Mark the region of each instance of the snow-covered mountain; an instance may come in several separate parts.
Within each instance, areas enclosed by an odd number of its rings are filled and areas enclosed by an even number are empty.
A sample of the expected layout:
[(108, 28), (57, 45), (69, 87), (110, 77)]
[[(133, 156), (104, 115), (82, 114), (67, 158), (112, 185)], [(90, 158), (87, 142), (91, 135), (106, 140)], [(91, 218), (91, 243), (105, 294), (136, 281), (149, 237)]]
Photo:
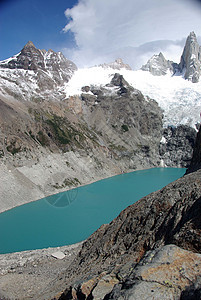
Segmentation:
[(97, 67), (81, 69), (78, 70), (75, 64), (65, 58), (61, 52), (57, 53), (51, 50), (48, 51), (36, 49), (32, 42), (27, 43), (20, 53), (11, 58), (0, 62), (0, 93), (6, 97), (12, 97), (19, 100), (26, 100), (43, 101), (44, 99), (55, 100), (64, 100), (75, 95), (81, 95), (83, 86), (104, 86), (108, 93), (114, 92), (108, 85), (112, 77), (117, 72), (123, 75), (130, 85), (139, 90), (146, 96), (155, 99), (164, 111), (164, 126), (184, 124), (193, 127), (200, 122), (201, 102), (201, 86), (199, 82), (199, 76), (201, 73), (200, 63), (201, 65), (200, 49), (194, 32), (191, 32), (187, 39), (181, 59), (180, 65), (165, 59), (162, 53), (154, 56), (143, 66), (141, 70), (133, 71), (120, 59), (110, 64), (104, 64)]
[(198, 83), (201, 73), (201, 46), (199, 46), (195, 33), (191, 32), (187, 38), (183, 52), (181, 56), (180, 63), (178, 64), (172, 61), (166, 60), (162, 53), (159, 53), (159, 55), (155, 55), (151, 57), (145, 65), (143, 65), (141, 69), (145, 71), (149, 71), (152, 75), (156, 76), (165, 75), (169, 72), (170, 73), (177, 76), (179, 75), (185, 77), (183, 78), (189, 80), (194, 83)]
[(51, 50), (38, 50), (30, 40), (18, 54), (10, 58), (0, 62), (0, 92), (5, 96), (9, 95), (20, 100), (43, 100), (44, 98), (49, 99), (63, 99), (63, 96), (59, 89), (65, 83), (71, 78), (73, 73), (77, 68), (74, 63), (66, 59), (61, 52), (57, 53)]

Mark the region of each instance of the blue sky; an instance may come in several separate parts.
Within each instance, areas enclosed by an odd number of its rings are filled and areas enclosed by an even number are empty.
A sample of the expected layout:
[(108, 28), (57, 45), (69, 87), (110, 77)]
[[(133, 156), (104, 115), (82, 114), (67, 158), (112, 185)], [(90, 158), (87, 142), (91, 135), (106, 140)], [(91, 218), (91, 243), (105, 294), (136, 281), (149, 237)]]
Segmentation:
[(0, 3), (0, 60), (5, 59), (19, 52), (26, 43), (30, 40), (35, 44), (35, 46), (41, 49), (49, 49), (51, 48), (57, 51), (64, 47), (71, 47), (75, 46), (72, 32), (65, 33), (61, 31), (66, 24), (66, 18), (64, 13), (67, 8), (71, 8), (78, 2), (74, 0), (58, 0), (54, 1), (38, 0), (6, 0)]
[(134, 68), (138, 68), (143, 63), (152, 55), (162, 51), (168, 59), (179, 60), (187, 35), (194, 30), (197, 36), (201, 36), (201, 1), (197, 0), (80, 0), (3, 0), (0, 5), (0, 60), (6, 59), (19, 52), (30, 39), (38, 49), (52, 49), (55, 51), (62, 51), (66, 57), (72, 60), (79, 66), (88, 66), (111, 61), (116, 58), (121, 57)]

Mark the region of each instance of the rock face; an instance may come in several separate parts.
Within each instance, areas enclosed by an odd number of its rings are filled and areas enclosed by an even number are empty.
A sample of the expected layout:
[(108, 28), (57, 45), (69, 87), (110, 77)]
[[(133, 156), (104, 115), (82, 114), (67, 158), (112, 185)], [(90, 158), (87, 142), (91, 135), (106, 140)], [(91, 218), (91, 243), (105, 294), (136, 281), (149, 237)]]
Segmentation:
[(188, 174), (192, 172), (197, 171), (199, 169), (201, 169), (201, 125), (199, 131), (197, 134), (197, 136), (192, 158), (191, 163), (186, 173)]
[(163, 132), (163, 137), (160, 144), (159, 151), (160, 154), (163, 162), (165, 166), (169, 167), (176, 166), (185, 168), (188, 167), (191, 161), (196, 138), (196, 130), (190, 127), (183, 125), (181, 125), (177, 127), (173, 127), (169, 126), (169, 127), (164, 129)]
[(184, 78), (189, 80), (195, 83), (199, 81), (199, 79), (201, 72), (201, 48), (198, 43), (197, 40), (196, 36), (194, 32), (191, 32), (186, 41), (186, 42), (181, 59), (179, 66), (180, 71), (184, 74)]
[(159, 55), (155, 55), (144, 65), (143, 65), (141, 69), (144, 71), (149, 71), (152, 75), (157, 76), (166, 75), (169, 71), (169, 73), (174, 74), (176, 70), (177, 64), (176, 64), (173, 62), (165, 59), (164, 55), (160, 52)]
[(49, 51), (43, 50), (38, 50), (30, 40), (24, 47), (19, 54), (15, 55), (13, 58), (0, 62), (0, 68), (19, 69), (38, 71), (42, 71), (47, 73), (50, 72), (54, 80), (61, 84), (64, 80), (68, 81), (72, 74), (77, 69), (76, 65), (72, 62), (66, 59), (62, 53), (60, 52), (57, 53), (50, 49)]

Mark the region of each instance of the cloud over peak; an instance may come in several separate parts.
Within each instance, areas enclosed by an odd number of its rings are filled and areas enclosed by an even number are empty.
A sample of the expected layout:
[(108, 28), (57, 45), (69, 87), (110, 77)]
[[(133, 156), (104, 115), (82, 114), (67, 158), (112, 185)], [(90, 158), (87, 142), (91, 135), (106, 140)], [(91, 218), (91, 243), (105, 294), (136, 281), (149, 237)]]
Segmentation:
[[(197, 34), (201, 34), (200, 29), (201, 6), (198, 10), (198, 5), (196, 1), (188, 0), (140, 0), (110, 0), (80, 0), (77, 5), (72, 8), (65, 11), (67, 19), (67, 24), (63, 30), (64, 32), (71, 31), (74, 35), (77, 48), (73, 51), (64, 48), (64, 52), (79, 65), (90, 65), (108, 61), (115, 58), (114, 54), (128, 47), (138, 47), (143, 44), (159, 40), (180, 40), (188, 35), (190, 31), (194, 30)], [(129, 56), (127, 62), (129, 63)]]

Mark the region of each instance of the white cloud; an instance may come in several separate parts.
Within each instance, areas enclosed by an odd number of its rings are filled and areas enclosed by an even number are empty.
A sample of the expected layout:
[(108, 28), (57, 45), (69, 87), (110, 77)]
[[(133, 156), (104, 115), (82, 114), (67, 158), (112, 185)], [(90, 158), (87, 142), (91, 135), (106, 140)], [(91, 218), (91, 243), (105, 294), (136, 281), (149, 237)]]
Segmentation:
[[(77, 47), (74, 51), (66, 49), (62, 49), (66, 55), (73, 60), (80, 66), (97, 64), (105, 61), (109, 61), (114, 58), (115, 53), (121, 54), (119, 48), (124, 49), (128, 47), (134, 47), (139, 50), (139, 46), (146, 43), (161, 40), (180, 40), (188, 35), (190, 31), (194, 30), (198, 36), (201, 34), (200, 20), (201, 18), (201, 8), (196, 1), (190, 0), (97, 0), (80, 0), (77, 5), (71, 9), (67, 9), (65, 13), (68, 22), (64, 29), (65, 32), (70, 31), (74, 34), (75, 40)], [(167, 48), (166, 54), (171, 54), (175, 56), (175, 51), (179, 52), (179, 45), (169, 45), (169, 49)], [(128, 61), (132, 60), (129, 53)], [(152, 50), (147, 52), (153, 53)]]

